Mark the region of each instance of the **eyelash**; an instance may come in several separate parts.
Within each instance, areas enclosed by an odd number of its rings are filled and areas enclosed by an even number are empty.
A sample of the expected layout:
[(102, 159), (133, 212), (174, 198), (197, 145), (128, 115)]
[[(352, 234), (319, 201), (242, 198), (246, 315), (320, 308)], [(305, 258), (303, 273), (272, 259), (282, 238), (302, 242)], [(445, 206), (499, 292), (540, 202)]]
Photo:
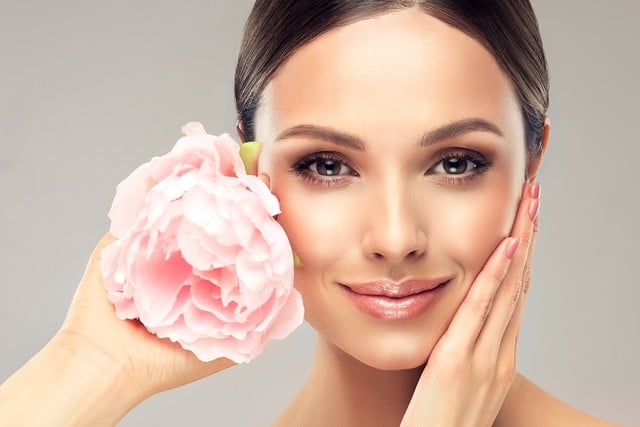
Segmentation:
[(483, 155), (473, 150), (466, 150), (459, 149), (452, 151), (447, 151), (440, 155), (438, 161), (429, 171), (433, 170), (443, 162), (450, 159), (455, 159), (472, 162), (475, 166), (470, 172), (465, 172), (459, 175), (453, 174), (448, 174), (444, 173), (442, 177), (448, 185), (462, 185), (470, 183), (481, 177), (492, 165), (490, 161)]
[[(314, 185), (323, 185), (329, 187), (337, 186), (343, 183), (351, 177), (358, 175), (351, 164), (345, 160), (343, 156), (332, 152), (318, 152), (303, 158), (295, 163), (292, 168), (292, 172), (296, 175), (301, 177), (307, 182)], [(453, 186), (467, 184), (474, 181), (482, 176), (492, 165), (490, 161), (483, 155), (473, 150), (462, 149), (458, 149), (454, 151), (449, 150), (439, 155), (438, 160), (425, 174), (425, 175), (432, 171), (446, 160), (455, 159), (472, 162), (476, 166), (469, 172), (464, 172), (457, 177), (457, 174), (440, 173), (446, 184)], [(347, 168), (351, 169), (351, 173), (347, 175), (337, 175), (333, 177), (319, 175), (310, 170), (310, 166), (319, 161), (335, 161), (336, 162)]]
[[(324, 185), (328, 187), (339, 185), (352, 176), (358, 176), (353, 167), (341, 156), (335, 153), (329, 152), (318, 152), (304, 158), (295, 163), (292, 168), (293, 172), (298, 176), (302, 177), (306, 181), (312, 184), (317, 184)], [(348, 175), (336, 175), (334, 178), (326, 176), (318, 175), (309, 169), (310, 166), (315, 163), (322, 160), (327, 161), (332, 161), (340, 164), (352, 170), (352, 173)]]

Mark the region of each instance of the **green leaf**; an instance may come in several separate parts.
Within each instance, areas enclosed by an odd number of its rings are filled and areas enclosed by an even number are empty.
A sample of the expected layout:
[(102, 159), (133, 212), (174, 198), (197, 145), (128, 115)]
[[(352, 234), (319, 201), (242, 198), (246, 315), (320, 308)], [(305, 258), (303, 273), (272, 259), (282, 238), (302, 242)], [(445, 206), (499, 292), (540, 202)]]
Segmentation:
[(298, 255), (294, 252), (293, 253), (294, 263), (294, 267), (302, 267), (303, 265), (303, 264), (300, 259)]
[(248, 142), (241, 143), (239, 150), (239, 154), (243, 162), (245, 169), (246, 173), (252, 175), (257, 175), (258, 171), (258, 160), (260, 153), (262, 149), (262, 143), (255, 141)]

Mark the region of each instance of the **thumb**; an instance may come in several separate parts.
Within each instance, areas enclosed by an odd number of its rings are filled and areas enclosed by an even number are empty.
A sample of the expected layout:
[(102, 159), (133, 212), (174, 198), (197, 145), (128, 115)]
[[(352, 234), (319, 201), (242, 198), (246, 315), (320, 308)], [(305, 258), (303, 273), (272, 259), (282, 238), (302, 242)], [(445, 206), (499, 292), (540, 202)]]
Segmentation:
[(102, 251), (108, 246), (113, 243), (117, 240), (111, 233), (107, 232), (98, 242), (94, 248), (90, 256), (81, 281), (85, 281), (86, 279), (96, 277), (101, 275), (101, 269)]

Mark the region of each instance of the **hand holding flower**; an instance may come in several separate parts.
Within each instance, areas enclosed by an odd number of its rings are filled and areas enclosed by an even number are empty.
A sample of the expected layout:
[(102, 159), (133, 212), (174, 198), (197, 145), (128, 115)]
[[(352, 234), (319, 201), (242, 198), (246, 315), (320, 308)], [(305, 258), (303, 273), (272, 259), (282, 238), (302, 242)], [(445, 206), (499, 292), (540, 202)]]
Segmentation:
[[(110, 213), (112, 220), (111, 233), (120, 240), (105, 248), (102, 261), (104, 282), (119, 318), (127, 319), (138, 318), (150, 332), (177, 342), (205, 362), (226, 356), (236, 362), (248, 362), (260, 353), (269, 339), (282, 339), (301, 324), (303, 316), (301, 296), (293, 287), (293, 254), (285, 233), (273, 216), (279, 213), (278, 201), (257, 177), (246, 173), (235, 142), (227, 134), (217, 137), (207, 134), (201, 124), (193, 122), (182, 127), (186, 136), (180, 139), (169, 153), (141, 166), (119, 185)], [(245, 158), (249, 166), (256, 161)]]
[(255, 167), (261, 146), (254, 142), (240, 159), (237, 144), (225, 135), (218, 137), (206, 134), (201, 124), (193, 122), (182, 127), (187, 137), (181, 138), (171, 152), (142, 165), (120, 184), (110, 212), (112, 220), (111, 232), (100, 241), (92, 255), (58, 340), (80, 342), (81, 351), (97, 351), (105, 354), (124, 370), (126, 381), (146, 396), (196, 380), (237, 363), (250, 360), (261, 352), (268, 340), (286, 336), (302, 322), (303, 310), (300, 294), (293, 288), (293, 256), (285, 234), (273, 217), (278, 212), (278, 201), (259, 178), (246, 173), (242, 161)]
[[(0, 425), (49, 426), (87, 425), (96, 426), (113, 426), (133, 407), (149, 396), (208, 376), (233, 365), (256, 356), (269, 338), (282, 338), (302, 321), (302, 300), (292, 286), (292, 255), (286, 237), (272, 217), (278, 210), (277, 200), (257, 177), (245, 174), (238, 152), (238, 147), (227, 135), (217, 138), (206, 134), (200, 124), (190, 123), (183, 128), (188, 137), (180, 140), (172, 152), (141, 166), (121, 185), (112, 210), (112, 234), (105, 235), (96, 246), (89, 260), (62, 327), (44, 348), (0, 386)], [(245, 157), (247, 164), (255, 166), (260, 145), (255, 144)], [(151, 335), (149, 328), (177, 342)], [(122, 321), (114, 313), (114, 306), (120, 317), (141, 319)]]

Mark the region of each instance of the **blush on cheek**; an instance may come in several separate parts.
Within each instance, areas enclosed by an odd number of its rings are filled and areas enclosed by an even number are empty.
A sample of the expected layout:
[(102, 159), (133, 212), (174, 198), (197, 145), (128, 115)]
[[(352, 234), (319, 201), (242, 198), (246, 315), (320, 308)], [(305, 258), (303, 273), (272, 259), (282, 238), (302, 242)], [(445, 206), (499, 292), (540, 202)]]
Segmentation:
[(295, 185), (288, 185), (278, 189), (281, 195), (280, 200), (282, 213), (278, 217), (278, 221), (282, 226), (287, 234), (294, 250), (306, 268), (312, 265), (314, 269), (326, 269), (338, 258), (347, 251), (352, 240), (353, 227), (351, 223), (349, 208), (352, 204), (335, 196), (331, 197), (302, 189)]
[(474, 194), (468, 194), (462, 199), (457, 200), (457, 205), (452, 201), (444, 206), (448, 206), (447, 213), (442, 212), (440, 217), (445, 219), (441, 220), (438, 227), (433, 229), (432, 236), (447, 254), (450, 259), (454, 260), (463, 271), (465, 277), (475, 277), (502, 239), (509, 235), (515, 215), (517, 204), (510, 192), (503, 189), (496, 189), (496, 191), (485, 191)]
[(329, 200), (322, 200), (323, 196), (316, 193), (301, 191), (296, 184), (280, 187), (280, 200), (282, 213), (278, 217), (278, 221), (285, 231), (294, 250), (303, 264), (294, 270), (294, 285), (302, 296), (305, 309), (305, 319), (318, 330), (324, 330), (323, 323), (326, 319), (329, 308), (326, 304), (331, 301), (330, 294), (336, 290), (331, 288), (332, 272), (337, 260), (344, 254), (349, 237), (345, 229), (348, 225), (348, 220), (341, 211), (343, 204), (329, 203)]

